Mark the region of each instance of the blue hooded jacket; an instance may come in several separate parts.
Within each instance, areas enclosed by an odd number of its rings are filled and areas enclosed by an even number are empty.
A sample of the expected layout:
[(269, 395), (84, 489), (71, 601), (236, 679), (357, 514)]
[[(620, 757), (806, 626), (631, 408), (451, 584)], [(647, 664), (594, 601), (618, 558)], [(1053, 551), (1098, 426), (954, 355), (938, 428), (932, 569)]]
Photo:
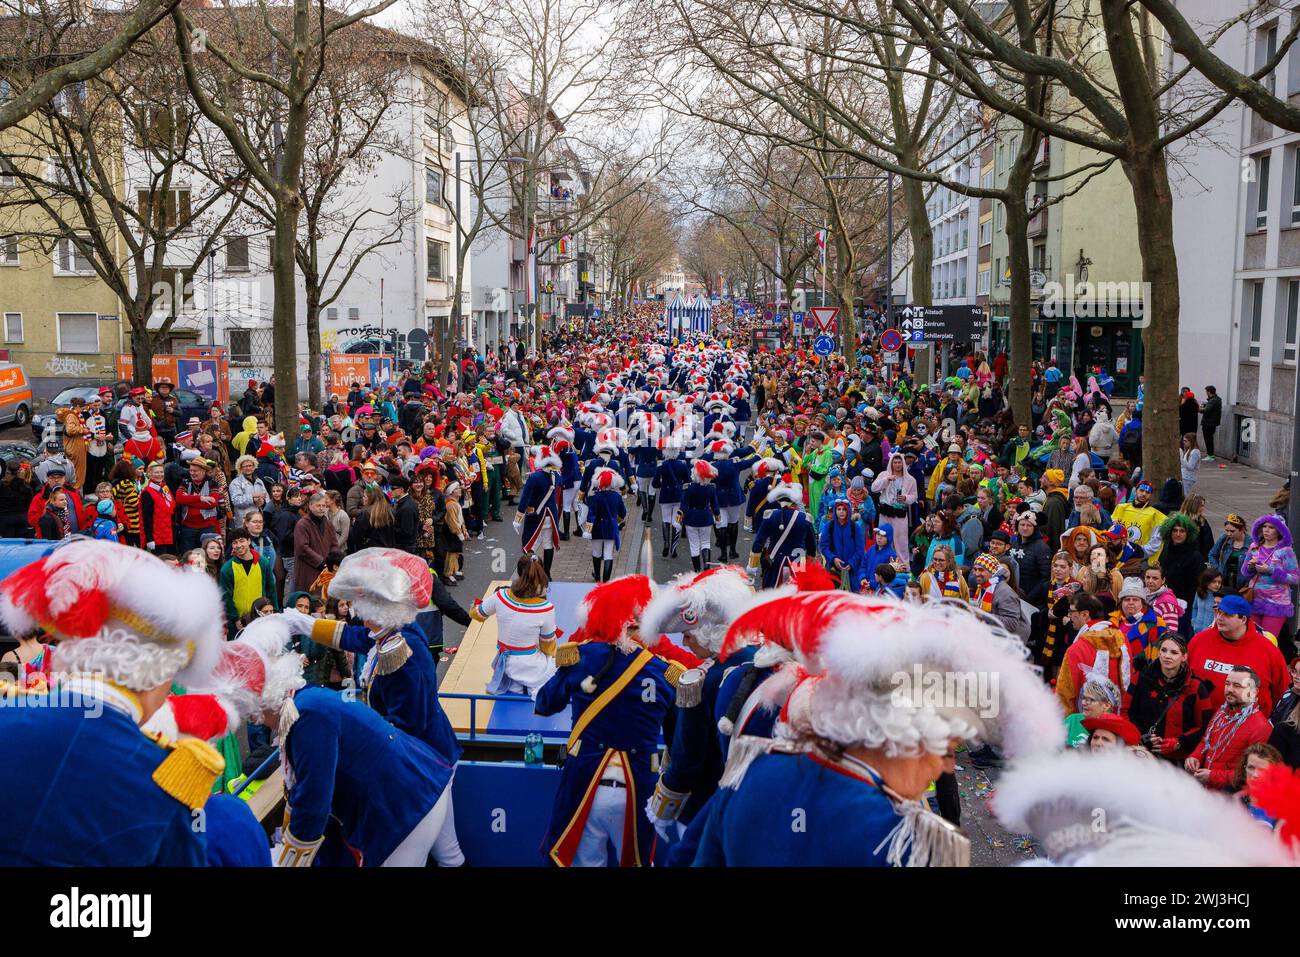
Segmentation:
[(851, 587), (856, 591), (858, 585), (862, 578), (862, 565), (865, 555), (864, 530), (861, 524), (851, 517), (844, 523), (840, 523), (832, 511), (820, 534), (819, 547), (828, 569), (835, 558), (849, 566)]
[(863, 577), (874, 587), (874, 571), (879, 564), (886, 563), (899, 558), (893, 544), (894, 530), (890, 523), (886, 522), (877, 527), (876, 532), (885, 534), (888, 542), (883, 549), (877, 546), (874, 539), (870, 547), (866, 550), (863, 560)]

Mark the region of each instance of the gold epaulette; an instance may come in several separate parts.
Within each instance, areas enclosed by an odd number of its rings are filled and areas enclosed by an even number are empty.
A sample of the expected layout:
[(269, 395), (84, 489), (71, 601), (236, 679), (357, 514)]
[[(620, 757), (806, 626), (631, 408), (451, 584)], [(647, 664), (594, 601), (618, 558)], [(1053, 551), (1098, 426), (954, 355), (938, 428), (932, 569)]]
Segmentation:
[(396, 641), (392, 641), (377, 649), (378, 660), (375, 670), (375, 674), (380, 675), (392, 674), (401, 668), (411, 656), (412, 652), (410, 647), (404, 637), (398, 635)]
[(681, 677), (687, 669), (677, 661), (665, 660), (666, 664), (665, 673), (665, 678), (675, 689)]
[(192, 810), (203, 807), (218, 777), (225, 770), (225, 760), (217, 750), (206, 742), (195, 738), (187, 738), (170, 745), (172, 751), (155, 770), (151, 778), (162, 790)]
[(580, 659), (580, 646), (578, 643), (566, 642), (556, 646), (554, 657), (557, 667), (565, 667), (574, 665), (578, 663)]

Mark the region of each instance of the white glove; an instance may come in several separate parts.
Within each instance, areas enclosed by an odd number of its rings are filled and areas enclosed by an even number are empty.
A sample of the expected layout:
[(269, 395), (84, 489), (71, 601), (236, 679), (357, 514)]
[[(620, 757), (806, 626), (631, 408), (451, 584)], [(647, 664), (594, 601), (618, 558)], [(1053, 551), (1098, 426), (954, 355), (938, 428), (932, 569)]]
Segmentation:
[(516, 534), (522, 534), (522, 530), (524, 526), (524, 522), (521, 518), (517, 517), (512, 521), (512, 526)]
[(291, 633), (297, 635), (310, 635), (317, 620), (318, 620), (295, 609), (287, 609), (279, 613), (288, 626)]

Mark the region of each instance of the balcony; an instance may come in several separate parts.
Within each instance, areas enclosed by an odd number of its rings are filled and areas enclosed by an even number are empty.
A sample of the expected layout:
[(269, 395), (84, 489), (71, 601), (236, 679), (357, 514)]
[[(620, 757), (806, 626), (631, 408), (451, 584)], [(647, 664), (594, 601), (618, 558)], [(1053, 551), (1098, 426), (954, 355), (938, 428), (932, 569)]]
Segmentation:
[(1040, 142), (1035, 156), (1033, 169), (1036, 173), (1050, 164), (1050, 139), (1044, 136)]
[(1028, 222), (1027, 234), (1029, 238), (1035, 238), (1046, 234), (1048, 223), (1048, 210), (1045, 208), (1041, 208), (1031, 216)]

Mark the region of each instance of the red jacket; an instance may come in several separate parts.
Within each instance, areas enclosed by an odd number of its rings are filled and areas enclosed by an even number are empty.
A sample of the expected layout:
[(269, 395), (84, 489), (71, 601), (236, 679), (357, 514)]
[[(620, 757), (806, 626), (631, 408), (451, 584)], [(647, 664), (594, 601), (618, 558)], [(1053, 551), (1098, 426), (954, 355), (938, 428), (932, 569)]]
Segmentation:
[[(83, 533), (87, 531), (95, 516), (86, 510), (80, 494), (76, 489), (66, 484), (63, 488), (67, 494), (70, 504), (76, 515), (79, 530)], [(30, 503), (27, 515), (27, 523), (34, 529), (36, 538), (41, 538), (38, 522), (47, 505), (50, 487), (47, 483), (35, 496)]]
[(1263, 711), (1258, 709), (1239, 725), (1233, 725), (1228, 718), (1228, 712), (1221, 707), (1211, 720), (1201, 741), (1193, 751), (1191, 756), (1199, 760), (1202, 767), (1211, 771), (1207, 787), (1220, 790), (1231, 788), (1236, 768), (1242, 754), (1250, 745), (1267, 741), (1272, 731), (1272, 725)]
[(161, 546), (171, 546), (175, 544), (173, 525), (173, 515), (175, 507), (175, 501), (165, 485), (160, 488), (150, 483), (141, 490), (140, 496), (142, 519), (141, 533), (144, 545), (151, 542)]
[(1193, 674), (1209, 680), (1215, 687), (1210, 702), (1216, 710), (1223, 704), (1223, 684), (1234, 665), (1245, 665), (1253, 669), (1260, 678), (1258, 702), (1260, 710), (1265, 714), (1271, 713), (1274, 704), (1285, 692), (1291, 683), (1286, 661), (1277, 647), (1259, 632), (1254, 622), (1250, 620), (1245, 634), (1237, 641), (1225, 640), (1214, 625), (1192, 637), (1188, 650), (1188, 664)]
[[(218, 530), (221, 516), (220, 508), (221, 498), (211, 482), (205, 481), (198, 490), (194, 490), (192, 480), (187, 479), (175, 490), (175, 501), (180, 510), (180, 523), (184, 528)], [(215, 494), (201, 494), (203, 488)], [(204, 516), (205, 511), (212, 513)]]

